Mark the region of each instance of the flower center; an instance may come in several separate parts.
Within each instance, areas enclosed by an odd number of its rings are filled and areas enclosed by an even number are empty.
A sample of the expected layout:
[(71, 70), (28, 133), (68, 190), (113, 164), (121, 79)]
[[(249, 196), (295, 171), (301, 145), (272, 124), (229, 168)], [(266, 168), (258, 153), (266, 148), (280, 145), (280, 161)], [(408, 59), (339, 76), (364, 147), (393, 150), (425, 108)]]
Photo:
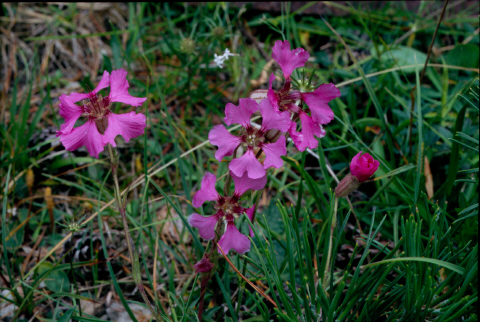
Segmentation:
[(265, 140), (263, 133), (262, 133), (258, 130), (255, 131), (250, 133), (246, 133), (244, 136), (244, 140), (248, 147), (253, 149), (254, 148), (259, 147)]
[(104, 98), (99, 94), (95, 95), (91, 95), (88, 99), (82, 101), (83, 108), (84, 112), (91, 118), (101, 118), (107, 115), (110, 111), (110, 104), (108, 96)]
[(97, 95), (90, 95), (88, 99), (82, 101), (84, 113), (90, 118), (88, 119), (94, 119), (97, 128), (100, 134), (104, 134), (108, 126), (108, 120), (107, 116), (110, 112), (110, 104), (108, 96), (104, 98), (99, 94)]
[(234, 218), (238, 218), (238, 214), (237, 214), (239, 207), (237, 200), (233, 198), (226, 198), (225, 203), (221, 204), (217, 204), (215, 207), (217, 211), (222, 210), (225, 216), (226, 217), (233, 216)]

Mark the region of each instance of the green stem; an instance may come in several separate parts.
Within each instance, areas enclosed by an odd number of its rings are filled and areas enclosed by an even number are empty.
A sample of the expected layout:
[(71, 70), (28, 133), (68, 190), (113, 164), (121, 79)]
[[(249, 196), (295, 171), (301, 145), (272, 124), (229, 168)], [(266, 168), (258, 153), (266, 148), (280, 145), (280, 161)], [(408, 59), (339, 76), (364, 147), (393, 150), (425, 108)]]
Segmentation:
[[(77, 283), (73, 266), (73, 261), (74, 257), (72, 253), (70, 259), (70, 272), (73, 278), (74, 282), (75, 289), (78, 296), (79, 295), (80, 297), (80, 294)], [(78, 300), (78, 305), (80, 318), (82, 315), (81, 302), (82, 301)], [(70, 247), (73, 247), (73, 238), (74, 234), (72, 231), (70, 239)], [(75, 299), (72, 300), (75, 301)]]
[(323, 286), (324, 290), (325, 290), (329, 283), (330, 277), (331, 279), (330, 272), (330, 262), (332, 253), (333, 243), (333, 237), (334, 231), (336, 227), (337, 218), (338, 198), (339, 197), (335, 197), (334, 203), (334, 207), (331, 219), (330, 234), (329, 239), (328, 252), (325, 270), (324, 275), (324, 281)]
[[(245, 288), (246, 281), (244, 280), (239, 276), (239, 286), (240, 288), (237, 302), (236, 315), (238, 318), (239, 314), (240, 308), (242, 301), (243, 295)], [(242, 270), (242, 274), (244, 277), (246, 273), (247, 261), (247, 260), (245, 256)]]
[(117, 155), (113, 148), (111, 144), (107, 144), (108, 150), (110, 157), (111, 162), (112, 174), (114, 181), (114, 192), (117, 205), (122, 218), (124, 228), (125, 238), (127, 243), (127, 247), (129, 252), (129, 256), (132, 264), (132, 275), (135, 283), (138, 289), (141, 294), (144, 301), (157, 321), (161, 321), (160, 317), (157, 310), (153, 307), (149, 300), (142, 283), (141, 276), (139, 258), (138, 254), (136, 250), (133, 246), (134, 244), (129, 232), (127, 217), (126, 218), (125, 204), (122, 200), (120, 190), (117, 172), (118, 166), (118, 160)]

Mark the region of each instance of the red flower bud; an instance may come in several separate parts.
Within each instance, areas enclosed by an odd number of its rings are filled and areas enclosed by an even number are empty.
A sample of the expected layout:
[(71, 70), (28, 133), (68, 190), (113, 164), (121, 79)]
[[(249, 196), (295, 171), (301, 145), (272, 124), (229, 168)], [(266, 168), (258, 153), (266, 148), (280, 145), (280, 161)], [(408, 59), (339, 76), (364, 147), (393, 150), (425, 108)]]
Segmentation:
[(199, 262), (194, 265), (195, 271), (198, 273), (203, 273), (211, 271), (213, 268), (213, 264), (208, 257), (203, 257)]
[(361, 150), (352, 160), (350, 164), (350, 170), (352, 175), (358, 179), (360, 183), (364, 182), (370, 178), (375, 172), (379, 166), (379, 160), (374, 160), (372, 156), (368, 153), (363, 154)]

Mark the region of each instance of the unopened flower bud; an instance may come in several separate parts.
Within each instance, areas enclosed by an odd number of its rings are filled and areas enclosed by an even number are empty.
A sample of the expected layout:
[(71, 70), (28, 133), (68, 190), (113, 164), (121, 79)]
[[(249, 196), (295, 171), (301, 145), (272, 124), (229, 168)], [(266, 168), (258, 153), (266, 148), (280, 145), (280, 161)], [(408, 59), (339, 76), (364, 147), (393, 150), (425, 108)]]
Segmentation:
[(32, 169), (30, 167), (27, 171), (26, 176), (26, 184), (28, 188), (28, 189), (32, 189), (32, 188), (34, 184), (34, 173)]
[(352, 160), (350, 164), (350, 168), (351, 174), (355, 176), (361, 183), (367, 180), (375, 173), (379, 166), (379, 160), (374, 160), (372, 156), (368, 153), (363, 154), (361, 150)]
[(196, 273), (205, 273), (211, 271), (213, 268), (213, 264), (208, 257), (203, 257), (199, 262), (194, 265), (194, 266)]
[(346, 196), (358, 188), (361, 184), (369, 179), (375, 172), (379, 166), (379, 161), (374, 159), (370, 154), (366, 153), (362, 155), (362, 150), (351, 160), (350, 167), (351, 173), (341, 180), (335, 190), (335, 194), (338, 198)]

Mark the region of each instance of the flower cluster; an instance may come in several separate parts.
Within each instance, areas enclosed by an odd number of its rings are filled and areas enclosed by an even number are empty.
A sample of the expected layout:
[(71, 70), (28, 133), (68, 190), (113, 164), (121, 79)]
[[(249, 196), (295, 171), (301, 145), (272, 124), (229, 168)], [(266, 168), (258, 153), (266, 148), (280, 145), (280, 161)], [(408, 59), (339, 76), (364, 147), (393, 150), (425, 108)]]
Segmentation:
[[(311, 91), (305, 88), (293, 89), (291, 75), (294, 70), (304, 66), (309, 57), (309, 53), (300, 47), (291, 51), (289, 41), (277, 41), (273, 48), (272, 58), (280, 65), (286, 82), (278, 92), (272, 88), (274, 73), (270, 78), (269, 89), (265, 91), (263, 96), (252, 94), (251, 98), (241, 98), (237, 106), (231, 103), (226, 104), (224, 121), (227, 126), (235, 124), (241, 125), (243, 131), (238, 135), (231, 134), (224, 125), (218, 125), (212, 128), (208, 136), (210, 143), (218, 147), (215, 157), (220, 163), (225, 157), (234, 156), (229, 163), (229, 172), (235, 183), (234, 195), (221, 197), (215, 190), (215, 175), (207, 173), (201, 183), (201, 188), (193, 197), (193, 207), (200, 207), (204, 201), (216, 201), (216, 214), (206, 217), (194, 213), (188, 218), (191, 226), (198, 228), (201, 237), (207, 240), (214, 239), (218, 222), (226, 222), (225, 232), (218, 242), (226, 254), (231, 249), (241, 254), (250, 250), (250, 240), (238, 231), (233, 220), (244, 212), (253, 221), (255, 206), (248, 208), (241, 206), (241, 197), (248, 190), (261, 190), (266, 184), (266, 169), (271, 168), (280, 168), (283, 164), (282, 156), (286, 155), (287, 150), (286, 145), (288, 135), (291, 137), (298, 150), (303, 151), (307, 148), (315, 148), (318, 144), (317, 139), (326, 135), (322, 125), (329, 123), (333, 118), (333, 113), (327, 103), (340, 95), (340, 91), (332, 84), (325, 84)], [(259, 127), (252, 126), (251, 119), (254, 114), (260, 114), (262, 121)], [(297, 131), (297, 119), (301, 121), (301, 131)]]
[[(111, 106), (113, 102), (120, 102), (134, 106), (141, 106), (146, 100), (146, 98), (138, 98), (131, 96), (128, 92), (129, 83), (126, 79), (127, 72), (122, 69), (112, 71), (111, 75), (105, 70), (100, 82), (92, 92), (88, 93), (72, 93), (68, 95), (64, 94), (60, 95), (60, 115), (65, 119), (65, 123), (61, 125), (60, 131), (57, 131), (57, 137), (60, 136), (60, 140), (67, 150), (73, 151), (84, 145), (92, 156), (98, 158), (99, 153), (103, 151), (104, 147), (109, 143), (115, 147), (115, 136), (122, 135), (127, 143), (131, 139), (143, 134), (146, 124), (146, 117), (142, 113), (137, 114), (133, 112), (122, 114), (116, 114), (111, 111)], [(98, 92), (106, 87), (110, 87), (110, 92), (107, 97), (102, 97)], [(74, 128), (76, 122), (82, 116), (87, 119), (83, 125)], [(74, 104), (80, 101), (80, 105)]]
[[(193, 206), (197, 208), (201, 206), (206, 201), (216, 201), (214, 208), (216, 212), (214, 215), (207, 217), (202, 216), (196, 213), (192, 214), (188, 219), (190, 225), (199, 229), (199, 233), (201, 237), (207, 240), (212, 240), (215, 236), (216, 223), (225, 221), (226, 225), (226, 231), (218, 242), (226, 254), (231, 248), (240, 254), (247, 253), (250, 249), (250, 240), (238, 231), (233, 220), (244, 213), (253, 221), (254, 210), (255, 206), (247, 209), (241, 206), (240, 197), (249, 190), (260, 190), (266, 185), (266, 176), (256, 179), (251, 179), (245, 174), (240, 177), (230, 172), (235, 184), (235, 189), (232, 196), (220, 196), (215, 188), (216, 178), (214, 174), (207, 172), (201, 182), (201, 189), (197, 191), (193, 198)], [(250, 235), (253, 236), (253, 232), (250, 227)]]

